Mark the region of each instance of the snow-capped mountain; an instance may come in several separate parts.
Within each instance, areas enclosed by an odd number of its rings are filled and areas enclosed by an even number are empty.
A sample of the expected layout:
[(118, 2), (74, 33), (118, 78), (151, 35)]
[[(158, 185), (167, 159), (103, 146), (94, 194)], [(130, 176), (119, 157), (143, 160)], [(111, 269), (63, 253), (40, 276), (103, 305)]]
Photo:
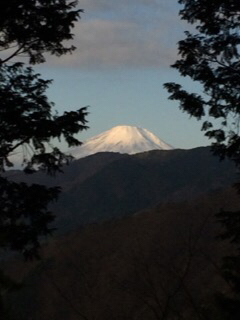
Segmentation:
[(99, 152), (114, 152), (132, 154), (158, 149), (159, 150), (169, 150), (173, 149), (173, 147), (161, 140), (155, 135), (146, 129), (133, 126), (120, 125), (113, 128), (89, 139), (83, 145), (72, 150), (71, 153), (76, 159), (81, 158)]

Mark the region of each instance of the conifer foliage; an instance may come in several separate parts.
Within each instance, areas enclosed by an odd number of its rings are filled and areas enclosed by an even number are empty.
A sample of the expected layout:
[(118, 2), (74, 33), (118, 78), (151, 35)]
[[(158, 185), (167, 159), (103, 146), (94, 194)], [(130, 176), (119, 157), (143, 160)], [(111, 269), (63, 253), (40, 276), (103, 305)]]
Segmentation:
[(10, 181), (4, 175), (4, 171), (13, 165), (10, 156), (22, 147), (23, 152), (22, 165), (26, 173), (32, 173), (41, 169), (50, 174), (54, 174), (61, 169), (61, 166), (69, 162), (72, 158), (65, 155), (59, 148), (54, 145), (53, 139), (65, 140), (69, 146), (76, 146), (81, 143), (74, 135), (82, 130), (87, 129), (86, 122), (87, 109), (85, 107), (78, 110), (65, 112), (61, 115), (53, 110), (54, 104), (47, 99), (46, 90), (50, 84), (51, 80), (43, 80), (39, 74), (35, 73), (32, 65), (45, 62), (47, 53), (58, 57), (64, 54), (71, 53), (76, 47), (67, 45), (67, 40), (73, 39), (72, 29), (83, 10), (77, 9), (78, 1), (58, 0), (14, 0), (8, 1), (4, 0), (1, 2), (0, 19), (0, 153), (0, 246), (22, 252), (27, 257), (36, 257), (39, 244), (39, 238), (51, 232), (49, 224), (53, 219), (53, 215), (47, 208), (48, 204), (56, 199), (60, 188), (48, 188), (44, 186), (34, 185), (30, 186), (24, 183), (18, 183)]

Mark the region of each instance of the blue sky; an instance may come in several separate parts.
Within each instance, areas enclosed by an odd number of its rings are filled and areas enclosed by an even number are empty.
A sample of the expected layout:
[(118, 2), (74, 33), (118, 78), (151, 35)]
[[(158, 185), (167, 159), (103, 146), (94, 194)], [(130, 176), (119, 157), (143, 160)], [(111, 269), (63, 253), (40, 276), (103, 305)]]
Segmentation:
[(37, 68), (44, 78), (50, 78), (55, 80), (48, 91), (49, 99), (54, 101), (59, 112), (89, 105), (89, 113), (88, 119), (90, 129), (79, 135), (80, 140), (85, 140), (117, 125), (133, 125), (148, 129), (165, 141), (177, 148), (190, 148), (210, 144), (200, 130), (202, 124), (180, 111), (177, 103), (168, 100), (168, 93), (163, 88), (163, 82), (175, 81), (182, 84), (189, 90), (198, 90), (190, 80), (180, 77), (176, 71), (170, 68), (170, 64), (175, 62), (177, 55), (177, 42), (184, 37), (183, 31), (189, 28), (178, 16), (179, 6), (176, 0), (80, 0), (79, 5), (85, 12), (73, 31), (75, 35), (73, 43), (78, 49), (71, 55), (60, 57), (47, 57), (47, 63)]

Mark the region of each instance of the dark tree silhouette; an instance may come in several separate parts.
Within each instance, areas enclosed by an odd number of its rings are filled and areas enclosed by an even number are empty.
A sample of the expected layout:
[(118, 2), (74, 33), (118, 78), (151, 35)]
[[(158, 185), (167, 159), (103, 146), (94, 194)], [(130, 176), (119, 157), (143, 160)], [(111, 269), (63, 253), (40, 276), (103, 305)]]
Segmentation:
[[(222, 156), (229, 156), (239, 163), (240, 137), (239, 139), (240, 103), (240, 99), (239, 95), (240, 89), (240, 52), (239, 50), (240, 38), (239, 30), (240, 26), (240, 4), (238, 0), (233, 0), (229, 1), (225, 0), (210, 1), (202, 0), (193, 1), (189, 0), (180, 0), (179, 3), (183, 4), (184, 8), (180, 12), (181, 18), (196, 26), (197, 31), (196, 35), (186, 31), (186, 38), (179, 42), (179, 52), (181, 59), (177, 60), (172, 67), (178, 70), (183, 77), (187, 76), (202, 85), (202, 93), (195, 92), (191, 93), (184, 90), (181, 85), (174, 83), (166, 83), (165, 86), (171, 94), (170, 99), (179, 101), (181, 110), (198, 119), (201, 119), (207, 116), (208, 120), (203, 123), (202, 129), (209, 138), (214, 140), (214, 148)], [(218, 122), (213, 120), (218, 118)]]
[(78, 146), (80, 142), (74, 135), (87, 128), (86, 123), (87, 110), (83, 107), (76, 111), (65, 112), (60, 116), (53, 108), (54, 104), (48, 100), (45, 92), (51, 81), (41, 79), (40, 75), (35, 73), (31, 65), (44, 62), (46, 53), (57, 56), (72, 52), (75, 48), (66, 44), (66, 40), (73, 40), (72, 28), (74, 24), (80, 17), (81, 10), (77, 9), (77, 1), (70, 2), (66, 0), (15, 0), (7, 1), (3, 0), (1, 4), (0, 17), (0, 112), (0, 198), (0, 247), (22, 252), (27, 258), (36, 257), (38, 253), (39, 239), (52, 231), (48, 224), (53, 220), (54, 216), (47, 208), (48, 204), (56, 199), (60, 189), (57, 187), (53, 188), (37, 185), (30, 186), (24, 183), (18, 183), (10, 181), (3, 174), (7, 167), (12, 167), (10, 156), (20, 147), (27, 151), (23, 157), (22, 164), (26, 173), (33, 173), (38, 170), (44, 170), (51, 175), (61, 170), (61, 166), (69, 162), (71, 158), (63, 153), (54, 144), (54, 137), (67, 142), (68, 146)]
[[(172, 67), (178, 70), (183, 77), (187, 76), (201, 85), (201, 90), (194, 92), (187, 92), (180, 84), (168, 83), (164, 85), (170, 94), (170, 99), (179, 101), (180, 109), (199, 120), (204, 118), (202, 129), (208, 137), (214, 141), (212, 145), (214, 153), (218, 154), (221, 158), (228, 157), (234, 161), (239, 169), (240, 165), (240, 50), (240, 0), (178, 0), (183, 7), (180, 13), (181, 18), (192, 24), (196, 27), (196, 34), (186, 32), (186, 38), (179, 42), (179, 50), (180, 58)], [(222, 212), (217, 215), (225, 230), (221, 236), (222, 239), (226, 239), (232, 243), (235, 253), (225, 258), (222, 268), (224, 277), (232, 287), (232, 292), (227, 296), (220, 296), (224, 319), (239, 319), (240, 315), (240, 246), (240, 212)]]

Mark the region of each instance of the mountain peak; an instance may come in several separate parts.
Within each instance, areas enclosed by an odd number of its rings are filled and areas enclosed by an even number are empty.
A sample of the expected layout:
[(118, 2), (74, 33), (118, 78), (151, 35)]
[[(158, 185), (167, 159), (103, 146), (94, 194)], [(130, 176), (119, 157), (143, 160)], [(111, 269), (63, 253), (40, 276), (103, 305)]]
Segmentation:
[(133, 154), (157, 149), (164, 150), (170, 150), (174, 148), (161, 140), (155, 135), (151, 132), (146, 129), (133, 126), (125, 125), (119, 125), (115, 127), (89, 139), (81, 146), (72, 150), (72, 154), (77, 158), (81, 158), (86, 156), (92, 154), (99, 152), (117, 152), (122, 153)]

